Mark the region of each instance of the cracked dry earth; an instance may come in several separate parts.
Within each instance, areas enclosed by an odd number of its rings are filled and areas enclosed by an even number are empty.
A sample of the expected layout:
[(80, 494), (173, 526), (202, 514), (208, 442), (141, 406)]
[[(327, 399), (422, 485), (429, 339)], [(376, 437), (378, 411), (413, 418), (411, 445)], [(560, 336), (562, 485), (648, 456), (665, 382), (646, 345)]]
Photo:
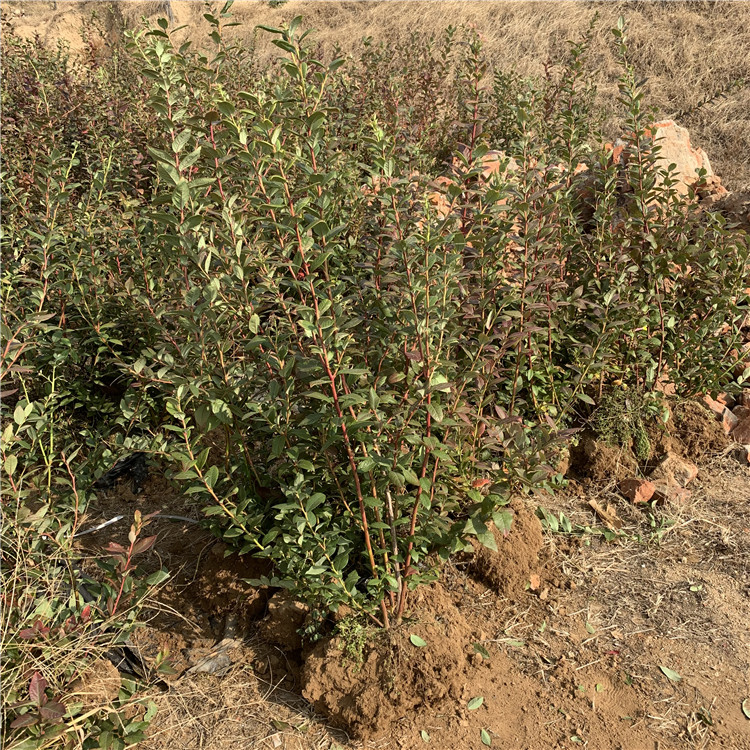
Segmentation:
[[(750, 749), (750, 723), (741, 706), (750, 693), (750, 467), (740, 465), (727, 453), (704, 457), (688, 503), (680, 507), (634, 507), (604, 483), (570, 484), (554, 496), (536, 496), (514, 501), (515, 525), (496, 553), (483, 552), (445, 566), (441, 580), (414, 596), (412, 617), (390, 636), (373, 637), (365, 648), (361, 666), (346, 657), (337, 638), (300, 649), (283, 621), (268, 625), (269, 592), (244, 582), (264, 572), (258, 561), (224, 556), (225, 548), (195, 525), (155, 518), (148, 531), (159, 536), (145, 563), (170, 568), (173, 577), (161, 590), (150, 622), (133, 639), (147, 663), (167, 648), (176, 674), (166, 677), (170, 690), (152, 695), (159, 707), (145, 750), (168, 748), (287, 748), (291, 750), (354, 748), (484, 748), (483, 739), (504, 750), (587, 747), (597, 750), (676, 750), (682, 748)], [(200, 518), (199, 511), (154, 476), (137, 497), (122, 485), (104, 495), (91, 523), (137, 508)], [(623, 521), (619, 539), (606, 541), (589, 502), (610, 505)], [(543, 533), (534, 511), (540, 505), (571, 520), (573, 534)], [(129, 527), (123, 522), (86, 538), (86, 550), (93, 555), (110, 540), (123, 541)], [(419, 634), (428, 646), (415, 649), (408, 635)], [(469, 711), (468, 702), (482, 696), (482, 705)]]

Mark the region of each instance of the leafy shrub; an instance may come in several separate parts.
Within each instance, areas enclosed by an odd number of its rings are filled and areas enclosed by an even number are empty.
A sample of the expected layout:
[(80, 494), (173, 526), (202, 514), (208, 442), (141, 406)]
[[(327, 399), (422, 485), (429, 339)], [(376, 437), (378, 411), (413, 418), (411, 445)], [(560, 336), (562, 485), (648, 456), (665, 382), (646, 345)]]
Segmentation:
[[(511, 516), (504, 508), (512, 491), (547, 482), (546, 452), (585, 420), (612, 378), (646, 394), (668, 377), (685, 396), (718, 387), (729, 379), (748, 262), (747, 237), (726, 230), (720, 216), (699, 214), (677, 193), (671, 172), (655, 168), (660, 148), (650, 138), (653, 121), (628, 58), (623, 25), (614, 30), (624, 67), (620, 87), (627, 144), (622, 162), (614, 161), (598, 132), (584, 63), (588, 36), (572, 47), (566, 68), (539, 81), (523, 81), (486, 64), (479, 34), (449, 29), (444, 38), (375, 49), (367, 42), (358, 60), (316, 58), (297, 19), (282, 29), (267, 29), (284, 55), (277, 66), (258, 72), (243, 51), (223, 42), (230, 4), (207, 16), (215, 49), (211, 56), (174, 43), (167, 22), (131, 36), (121, 94), (135, 103), (148, 85), (148, 110), (137, 119), (138, 141), (95, 136), (95, 147), (53, 136), (30, 161), (28, 144), (10, 159), (5, 245), (4, 295), (18, 294), (5, 322), (22, 366), (57, 374), (68, 418), (85, 423), (87, 451), (103, 442), (106, 453), (146, 450), (169, 466), (172, 479), (204, 499), (211, 528), (240, 551), (268, 557), (275, 563), (275, 583), (325, 610), (345, 604), (383, 626), (403, 617), (410, 589), (436, 576), (437, 562), (464, 548), (470, 536), (493, 546), (490, 522), (507, 531)], [(408, 55), (415, 44), (426, 52), (422, 59)]]

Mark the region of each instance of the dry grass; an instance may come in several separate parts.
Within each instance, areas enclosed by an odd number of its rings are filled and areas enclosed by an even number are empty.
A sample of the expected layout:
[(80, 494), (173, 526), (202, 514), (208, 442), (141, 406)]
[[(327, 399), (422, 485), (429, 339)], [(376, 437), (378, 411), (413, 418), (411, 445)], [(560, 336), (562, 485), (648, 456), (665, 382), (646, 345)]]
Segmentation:
[(283, 748), (287, 750), (328, 750), (346, 745), (345, 735), (329, 731), (323, 722), (311, 712), (305, 701), (271, 683), (265, 683), (255, 676), (249, 665), (237, 664), (230, 672), (220, 678), (209, 675), (187, 675), (171, 686), (169, 693), (154, 696), (159, 712), (149, 731), (149, 739), (141, 745), (143, 750), (159, 750), (178, 747), (182, 750), (204, 750), (237, 747), (264, 749)]
[[(437, 35), (448, 25), (473, 24), (485, 38), (487, 55), (498, 68), (515, 68), (520, 74), (542, 75), (546, 60), (558, 61), (565, 52), (564, 40), (579, 38), (597, 11), (600, 17), (589, 60), (598, 82), (602, 107), (613, 110), (618, 70), (612, 50), (610, 30), (619, 15), (625, 15), (630, 29), (632, 60), (645, 79), (648, 101), (657, 107), (660, 117), (672, 116), (691, 108), (740, 77), (750, 82), (750, 2), (713, 2), (559, 2), (511, 2), (467, 0), (292, 0), (274, 9), (263, 0), (237, 0), (232, 13), (241, 25), (229, 31), (247, 42), (257, 41), (259, 54), (272, 54), (266, 37), (255, 32), (256, 24), (277, 25), (301, 14), (306, 25), (316, 29), (315, 38), (329, 51), (337, 42), (345, 52), (354, 52), (360, 39), (370, 35), (375, 41), (397, 39), (415, 31)], [(731, 190), (750, 190), (750, 86), (746, 87), (679, 119), (691, 132), (695, 143), (707, 151), (717, 172)], [(83, 12), (95, 5), (104, 14), (104, 3), (58, 2), (56, 10), (51, 2), (4, 2), (2, 14), (6, 17), (23, 8), (25, 15), (14, 19), (19, 33), (33, 34), (38, 30), (48, 41), (64, 36), (75, 46)], [(202, 2), (171, 0), (175, 23), (187, 27), (180, 33), (201, 42), (209, 29), (202, 16), (205, 9)], [(108, 16), (135, 26), (143, 15), (163, 14), (163, 0), (134, 0), (117, 4)]]

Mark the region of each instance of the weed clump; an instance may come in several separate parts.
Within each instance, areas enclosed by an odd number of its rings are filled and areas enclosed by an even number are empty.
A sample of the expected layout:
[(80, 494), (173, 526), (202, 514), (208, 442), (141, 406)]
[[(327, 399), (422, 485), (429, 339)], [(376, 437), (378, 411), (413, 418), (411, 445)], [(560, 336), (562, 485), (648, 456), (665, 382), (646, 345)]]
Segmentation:
[(603, 396), (592, 415), (590, 422), (593, 429), (604, 441), (613, 446), (623, 448), (632, 448), (634, 454), (640, 461), (645, 462), (651, 457), (652, 447), (646, 426), (659, 423), (663, 428), (669, 418), (669, 411), (657, 392), (648, 393), (637, 389), (631, 390), (616, 388)]
[(365, 646), (373, 634), (372, 628), (363, 624), (360, 618), (353, 616), (349, 616), (340, 621), (335, 628), (335, 633), (340, 639), (340, 645), (345, 657), (350, 660), (358, 667), (362, 665)]

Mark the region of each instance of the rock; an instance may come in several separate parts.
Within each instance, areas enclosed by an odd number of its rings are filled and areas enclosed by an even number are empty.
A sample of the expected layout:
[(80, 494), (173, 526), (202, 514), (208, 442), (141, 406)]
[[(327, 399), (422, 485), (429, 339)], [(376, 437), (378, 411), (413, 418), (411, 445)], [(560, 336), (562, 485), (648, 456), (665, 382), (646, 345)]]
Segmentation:
[(691, 462), (676, 455), (670, 452), (654, 470), (651, 474), (652, 480), (662, 480), (676, 484), (679, 487), (684, 488), (697, 477), (699, 471), (697, 466)]
[(733, 454), (734, 458), (742, 465), (750, 465), (750, 445), (740, 445), (735, 447)]
[(740, 422), (750, 416), (750, 406), (744, 405), (744, 404), (733, 407), (735, 408), (732, 411), (733, 414)]
[[(517, 172), (519, 169), (519, 165), (517, 161), (500, 150), (489, 150), (481, 157), (480, 162), (482, 170), (482, 179), (487, 180), (493, 175), (500, 174), (500, 167), (507, 162), (505, 169), (502, 173), (501, 177), (506, 178), (509, 173)], [(463, 172), (465, 168), (465, 162), (459, 158), (454, 158), (452, 165), (454, 170), (459, 172)], [(459, 150), (464, 159), (468, 159), (470, 155), (470, 149), (466, 146), (460, 146)]]
[(738, 417), (731, 411), (727, 408), (724, 408), (721, 418), (721, 423), (724, 430), (726, 434), (730, 434), (737, 425), (739, 421)]
[(717, 395), (716, 401), (722, 404), (729, 409), (732, 410), (736, 404), (735, 397), (731, 394), (722, 392)]
[[(681, 195), (687, 195), (690, 188), (699, 180), (698, 171), (702, 168), (706, 170), (706, 184), (699, 196), (706, 198), (718, 194), (717, 201), (726, 197), (727, 193), (713, 173), (708, 157), (702, 149), (692, 147), (688, 130), (681, 127), (671, 120), (655, 123), (653, 130), (647, 131), (646, 135), (652, 143), (660, 148), (656, 162), (657, 169), (667, 169), (671, 163), (677, 165), (672, 177), (677, 181), (673, 188)], [(612, 144), (606, 144), (605, 146), (610, 152), (614, 163), (627, 163), (628, 154), (627, 150), (628, 144), (625, 139), (619, 138)], [(662, 183), (661, 177), (657, 176), (657, 185)]]
[(280, 646), (285, 650), (299, 650), (302, 646), (302, 637), (298, 631), (302, 628), (309, 612), (309, 606), (294, 600), (284, 591), (273, 595), (268, 602), (268, 611), (266, 617), (259, 623), (258, 630), (261, 637), (269, 643)]
[(723, 414), (726, 407), (725, 405), (717, 400), (714, 400), (710, 395), (706, 394), (702, 400), (703, 404), (711, 411), (713, 412), (717, 419), (717, 420), (721, 420), (723, 418)]
[(651, 481), (635, 478), (624, 479), (620, 484), (620, 490), (625, 497), (635, 504), (640, 504), (648, 502), (653, 496), (656, 489), (655, 485)]
[(734, 399), (728, 394), (719, 394), (719, 397), (715, 400), (708, 394), (703, 397), (703, 402), (714, 414), (717, 420), (722, 424), (725, 434), (729, 434), (737, 425), (738, 419), (730, 409), (729, 404), (734, 403)]
[(745, 417), (744, 419), (740, 420), (738, 425), (734, 429), (731, 434), (731, 438), (736, 442), (745, 445), (750, 444), (750, 417)]
[(688, 130), (677, 125), (674, 121), (669, 120), (655, 124), (652, 134), (653, 143), (661, 148), (656, 164), (659, 169), (666, 169), (671, 164), (675, 164), (676, 168), (674, 176), (677, 181), (675, 188), (680, 195), (687, 195), (690, 187), (698, 181), (698, 171), (702, 168), (706, 170), (706, 177), (710, 178), (714, 176), (707, 154), (701, 149), (692, 147)]
[(660, 503), (667, 503), (675, 505), (681, 505), (687, 502), (691, 495), (690, 491), (667, 479), (660, 479), (654, 482), (655, 490), (653, 498)]

